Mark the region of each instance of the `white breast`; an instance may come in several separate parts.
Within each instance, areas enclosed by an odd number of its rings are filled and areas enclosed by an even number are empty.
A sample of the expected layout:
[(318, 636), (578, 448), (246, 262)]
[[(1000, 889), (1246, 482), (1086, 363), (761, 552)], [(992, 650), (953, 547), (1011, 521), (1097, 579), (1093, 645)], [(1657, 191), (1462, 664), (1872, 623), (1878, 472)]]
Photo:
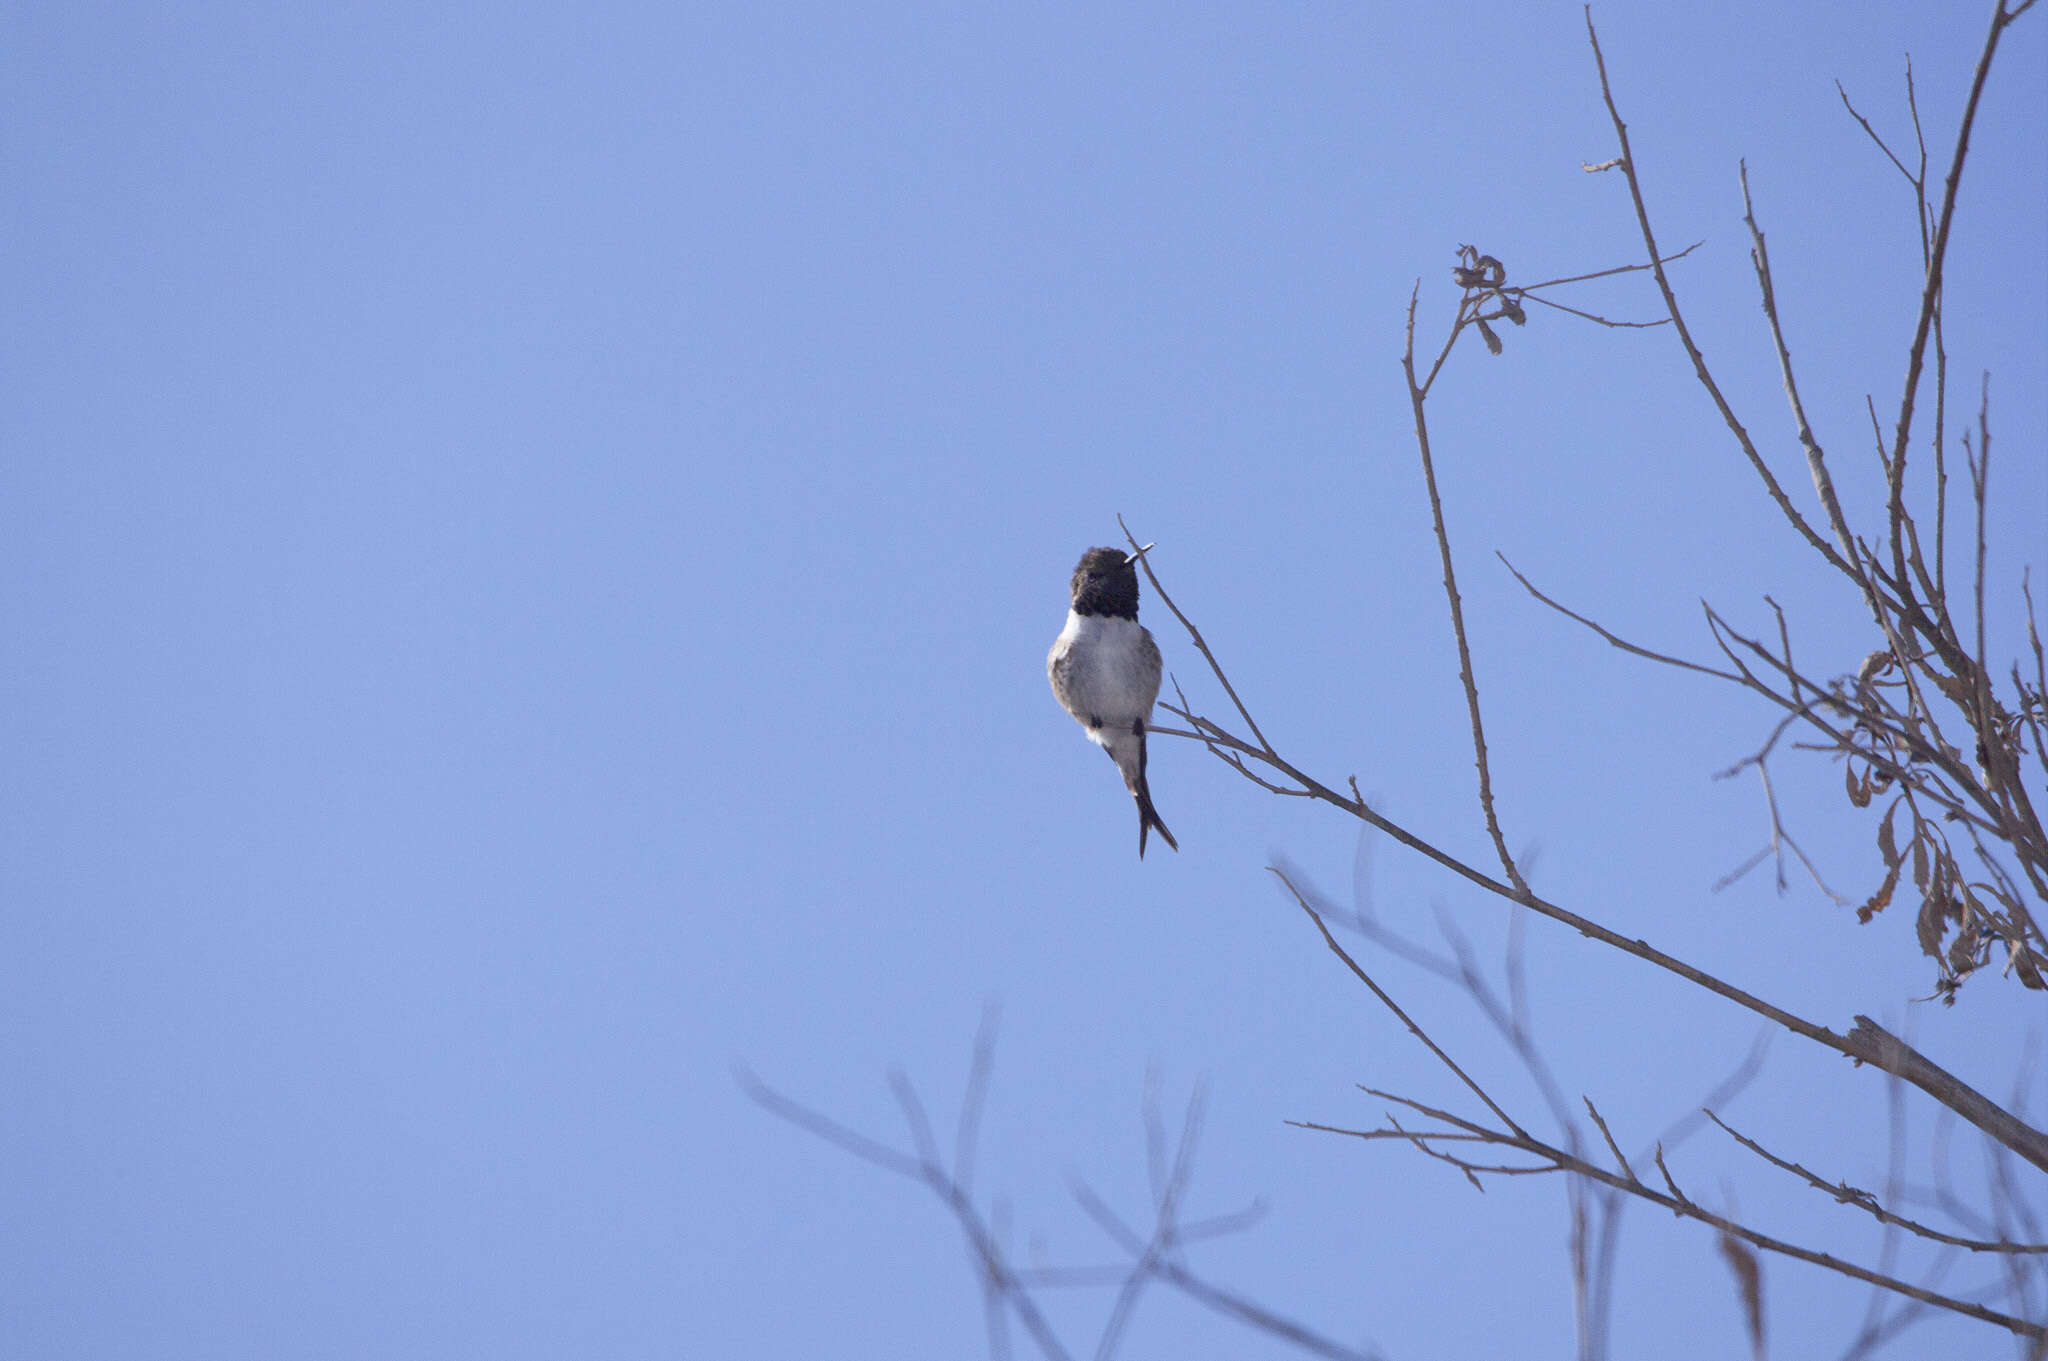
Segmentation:
[(1051, 660), (1060, 661), (1065, 670), (1066, 704), (1079, 720), (1093, 715), (1107, 725), (1127, 728), (1136, 719), (1148, 717), (1159, 687), (1157, 652), (1146, 631), (1135, 621), (1113, 616), (1077, 615), (1070, 610), (1064, 629), (1053, 646)]

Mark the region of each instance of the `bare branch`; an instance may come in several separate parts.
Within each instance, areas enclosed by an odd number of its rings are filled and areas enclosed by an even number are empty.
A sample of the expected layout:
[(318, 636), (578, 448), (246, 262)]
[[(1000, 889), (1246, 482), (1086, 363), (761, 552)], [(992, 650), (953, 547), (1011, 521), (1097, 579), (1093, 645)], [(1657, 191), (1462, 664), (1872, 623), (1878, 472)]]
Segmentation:
[(1155, 1231), (1122, 1283), (1098, 1342), (1097, 1361), (1105, 1361), (1113, 1354), (1145, 1284), (1152, 1279), (1157, 1263), (1172, 1258), (1179, 1240), (1178, 1207), (1192, 1172), (1192, 1160), (1206, 1102), (1204, 1090), (1199, 1084), (1191, 1095), (1170, 1170), (1161, 1178), (1164, 1129), (1159, 1117), (1154, 1083), (1148, 1080), (1144, 1113), (1147, 1130), (1148, 1161), (1154, 1177)]
[(1898, 170), (1908, 183), (1914, 186), (1917, 198), (1919, 193), (1921, 181), (1908, 169), (1867, 119), (1854, 106), (1841, 83), (1838, 79), (1835, 84), (1843, 106), (1863, 129), (1870, 139)]
[(1496, 556), (1535, 599), (1589, 629), (1616, 648), (1655, 662), (1701, 673), (1740, 684), (1744, 681), (1741, 676), (1650, 650), (1622, 639), (1594, 621), (1569, 609), (1542, 592), (1503, 555), (1496, 551)]
[[(1600, 279), (1626, 273), (1646, 271), (1653, 267), (1647, 263), (1635, 263), (1611, 267), (1593, 272), (1547, 280), (1537, 283), (1517, 286), (1513, 291), (1522, 294), (1533, 293), (1537, 290)], [(1681, 250), (1661, 258), (1658, 264), (1668, 264), (1687, 257), (1704, 244), (1704, 240), (1695, 242)]]
[(1604, 1119), (1594, 1105), (1590, 1098), (1584, 1098), (1587, 1111), (1599, 1130), (1611, 1154), (1620, 1168), (1623, 1175), (1630, 1181), (1634, 1181), (1636, 1177), (1627, 1159), (1614, 1139)]
[(993, 999), (985, 1004), (981, 1021), (976, 1034), (970, 1068), (956, 1132), (953, 1177), (964, 1195), (972, 1195), (975, 1152), (992, 1069), (994, 1043), (1000, 1017), (1000, 1007)]
[(1832, 1196), (1837, 1201), (1863, 1210), (1882, 1223), (1895, 1226), (1921, 1237), (1971, 1251), (2012, 1254), (2048, 1254), (2048, 1244), (2029, 1244), (1966, 1238), (1941, 1232), (1885, 1209), (1875, 1195), (1843, 1182), (1829, 1183), (1800, 1164), (1779, 1157), (1732, 1127), (1710, 1109), (1704, 1114), (1745, 1148), (1775, 1166), (1801, 1178), (1814, 1188)]
[[(1313, 1354), (1343, 1361), (1378, 1361), (1378, 1354), (1351, 1349), (1248, 1299), (1207, 1283), (1174, 1261), (1162, 1258), (1153, 1260), (1150, 1272), (1214, 1311), (1286, 1341)], [(1133, 1257), (1142, 1257), (1146, 1244), (1090, 1189), (1077, 1182), (1071, 1190), (1085, 1212)]]
[(735, 1067), (735, 1079), (749, 1098), (776, 1116), (809, 1132), (863, 1161), (887, 1171), (916, 1180), (924, 1180), (924, 1169), (918, 1161), (841, 1125), (822, 1114), (789, 1099), (765, 1085), (747, 1068)]
[[(1952, 1098), (1964, 1101), (1956, 1109), (2002, 1142), (2019, 1139), (2014, 1150), (2048, 1171), (2048, 1138), (2004, 1113), (1900, 1042), (1897, 1048), (1846, 1038), (1770, 1003), (1678, 959), (1540, 897), (1526, 887), (1502, 883), (1370, 809), (1361, 799), (1348, 798), (1309, 776), (1268, 746), (1254, 747), (1204, 719), (1190, 717), (1207, 743), (1233, 750), (1280, 771), (1310, 795), (1365, 822), (1484, 890), (1515, 902), (1599, 942), (1668, 971), (1705, 990), (1745, 1008), (1802, 1037), (1851, 1058), (1900, 1075), (1947, 1105)], [(1204, 654), (1242, 711), (1242, 703), (1222, 676), (1220, 665), (1204, 644)], [(1328, 928), (1304, 902), (1303, 907), (1328, 939)], [(1192, 632), (1192, 626), (1176, 607), (1174, 612)]]
[(1885, 612), (1880, 608), (1874, 592), (1858, 561), (1852, 536), (1826, 465), (1824, 453), (1809, 421), (1800, 396), (1789, 349), (1778, 313), (1765, 236), (1756, 221), (1746, 167), (1742, 162), (1739, 175), (1746, 224), (1752, 239), (1752, 260), (1757, 277), (1762, 305), (1777, 353), (1782, 380), (1813, 483), (1841, 549), (1842, 569), (1858, 584), (1880, 626), (1885, 623)]
[(1890, 458), (1892, 473), (1891, 503), (1895, 520), (1902, 495), (1903, 470), (1926, 347), (1939, 307), (1945, 259), (1960, 183), (1978, 109), (1994, 57), (2005, 28), (2033, 5), (2029, 0), (2008, 11), (2001, 0), (1995, 11), (1966, 101), (1930, 247), (1924, 288), (1911, 345)]
[(1519, 1132), (1519, 1128), (1506, 1112), (1429, 1037), (1358, 964), (1329, 931), (1327, 925), (1291, 880), (1281, 871), (1273, 868), (1272, 872), (1284, 884), (1321, 934), (1326, 945), (1402, 1024), (1504, 1124)]
[[(1228, 679), (1224, 674), (1197, 628), (1178, 608), (1164, 590), (1155, 573), (1148, 556), (1140, 556), (1138, 560), (1152, 586), (1154, 592), (1187, 630), (1193, 643), (1202, 654), (1245, 722), (1266, 753), (1273, 750), (1249, 712), (1238, 698)], [(1118, 515), (1119, 524), (1135, 552), (1138, 548), (1138, 542), (1131, 534), (1121, 515)]]
[[(949, 1208), (967, 1238), (988, 1293), (1002, 1300), (1017, 1316), (1044, 1356), (1061, 1361), (1068, 1355), (1027, 1290), (1021, 1288), (1010, 1271), (997, 1240), (960, 1186), (947, 1175), (934, 1156), (920, 1161), (863, 1136), (769, 1088), (743, 1067), (734, 1073), (743, 1090), (764, 1109), (871, 1164), (923, 1184)], [(891, 1079), (907, 1112), (921, 1117), (922, 1107), (906, 1083)]]
[[(1706, 1224), (1758, 1249), (1817, 1265), (1914, 1300), (1999, 1326), (2022, 1338), (2048, 1339), (2048, 1327), (1994, 1310), (1978, 1302), (1944, 1295), (1826, 1254), (1762, 1234), (1733, 1219), (1707, 1209), (1680, 1191), (1664, 1162), (1661, 1147), (1654, 1159), (1667, 1184), (1663, 1191), (1630, 1176), (1615, 1173), (1527, 1135), (1487, 1130), (1441, 1112), (1433, 1113), (1467, 1133), (1484, 1133), (1489, 1143), (1535, 1155), (1554, 1165), (1548, 1169), (1578, 1176), (1664, 1208), (1678, 1216)], [(1358, 1139), (1384, 1137), (1390, 1131), (1362, 1131), (1324, 1125), (1303, 1125), (1308, 1128)]]
[(1526, 894), (1528, 886), (1507, 847), (1495, 807), (1488, 756), (1475, 673), (1429, 439), (1426, 411), (1426, 389), (1417, 383), (1413, 349), (1413, 318), (1416, 301), (1410, 298), (1408, 338), (1402, 361), (1409, 393), (1417, 447), (1420, 457), (1443, 576), (1443, 582), (1459, 660), (1459, 677), (1465, 695), (1478, 784), (1478, 796), (1484, 822), (1503, 869), (1515, 889)]
[(1648, 329), (1670, 324), (1669, 318), (1659, 318), (1646, 321), (1617, 320), (1563, 304), (1538, 295), (1528, 295), (1527, 301), (1539, 304), (1603, 326), (1619, 329)]
[(1586, 25), (1596, 61), (1602, 93), (1619, 144), (1621, 163), (1654, 276), (1679, 339), (1693, 365), (1696, 375), (1783, 516), (1833, 567), (1854, 576), (1849, 564), (1815, 532), (1802, 515), (1794, 508), (1715, 381), (1684, 320), (1674, 290), (1665, 271), (1645, 203), (1626, 126), (1616, 105), (1589, 6), (1586, 11)]
[(1894, 1074), (1918, 1087), (2041, 1170), (2048, 1171), (2048, 1136), (2028, 1125), (1933, 1063), (1865, 1016), (1858, 1015), (1846, 1041), (1845, 1052)]

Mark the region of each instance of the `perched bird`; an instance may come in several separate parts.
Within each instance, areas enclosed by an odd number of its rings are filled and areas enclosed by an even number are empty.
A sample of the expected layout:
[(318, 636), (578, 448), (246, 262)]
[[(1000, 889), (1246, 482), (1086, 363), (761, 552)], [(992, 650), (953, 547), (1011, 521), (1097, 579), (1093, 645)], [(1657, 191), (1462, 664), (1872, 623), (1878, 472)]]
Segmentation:
[(1060, 704), (1113, 759), (1137, 805), (1140, 821), (1140, 858), (1144, 855), (1148, 832), (1156, 828), (1167, 845), (1177, 851), (1177, 843), (1154, 809), (1146, 777), (1146, 726), (1162, 680), (1162, 658), (1153, 637), (1138, 621), (1137, 555), (1099, 546), (1085, 552), (1071, 578), (1071, 605), (1065, 626), (1048, 653), (1047, 666), (1051, 687)]

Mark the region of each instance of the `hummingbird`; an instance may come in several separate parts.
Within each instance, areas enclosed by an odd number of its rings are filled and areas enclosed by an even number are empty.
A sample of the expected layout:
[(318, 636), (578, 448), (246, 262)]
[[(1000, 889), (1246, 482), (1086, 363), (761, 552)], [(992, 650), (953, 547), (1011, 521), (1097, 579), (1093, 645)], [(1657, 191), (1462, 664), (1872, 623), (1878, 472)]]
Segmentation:
[(1146, 726), (1161, 684), (1163, 659), (1151, 633), (1137, 622), (1139, 589), (1136, 562), (1144, 550), (1129, 555), (1116, 548), (1096, 547), (1084, 553), (1071, 578), (1071, 604), (1064, 627), (1047, 656), (1050, 685), (1060, 704), (1115, 762), (1137, 806), (1140, 823), (1139, 853), (1142, 860), (1149, 831), (1155, 828), (1169, 847), (1177, 851), (1177, 843), (1153, 807), (1146, 776)]

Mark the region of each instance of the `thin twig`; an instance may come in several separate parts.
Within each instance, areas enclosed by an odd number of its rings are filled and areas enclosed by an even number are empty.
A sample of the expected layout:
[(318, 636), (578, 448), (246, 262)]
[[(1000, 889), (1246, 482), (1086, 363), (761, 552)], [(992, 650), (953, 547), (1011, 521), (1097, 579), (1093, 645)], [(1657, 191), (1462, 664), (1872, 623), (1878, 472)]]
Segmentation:
[(1497, 551), (1496, 556), (1535, 599), (1589, 629), (1616, 648), (1655, 662), (1701, 673), (1740, 684), (1743, 680), (1740, 676), (1645, 648), (1621, 638), (1599, 624), (1561, 604), (1540, 590), (1503, 555)]
[(1271, 871), (1287, 888), (1321, 934), (1326, 945), (1402, 1024), (1503, 1123), (1519, 1132), (1520, 1128), (1507, 1113), (1428, 1036), (1362, 968), (1334, 937), (1325, 922), (1287, 876), (1276, 869)]
[(1482, 817), (1505, 874), (1517, 890), (1526, 894), (1528, 887), (1507, 846), (1496, 811), (1476, 677), (1430, 445), (1426, 413), (1426, 389), (1417, 383), (1413, 347), (1413, 325), (1417, 299), (1411, 297), (1408, 312), (1408, 341), (1401, 360), (1408, 387), (1415, 432), (1443, 575), (1443, 582), (1459, 660), (1459, 676), (1466, 700)]
[(1609, 328), (1622, 329), (1648, 329), (1671, 324), (1668, 317), (1644, 321), (1617, 320), (1550, 300), (1541, 296), (1531, 295), (1525, 300), (1554, 309)]
[(1832, 1196), (1836, 1200), (1863, 1210), (1882, 1223), (1900, 1228), (1924, 1238), (1971, 1251), (2010, 1254), (2048, 1254), (2048, 1244), (2032, 1244), (1974, 1239), (1947, 1234), (1885, 1209), (1875, 1195), (1842, 1182), (1830, 1183), (1800, 1164), (1779, 1157), (1732, 1127), (1710, 1109), (1705, 1111), (1707, 1118), (1747, 1149), (1777, 1167), (1801, 1178), (1814, 1188)]
[(1606, 1122), (1592, 1102), (1590, 1098), (1583, 1098), (1589, 1115), (1599, 1130), (1608, 1149), (1626, 1178), (1631, 1181), (1637, 1180), (1632, 1167), (1615, 1140)]
[(1106, 1361), (1113, 1355), (1145, 1284), (1153, 1278), (1158, 1264), (1172, 1258), (1179, 1240), (1178, 1207), (1192, 1173), (1193, 1154), (1206, 1102), (1204, 1089), (1198, 1084), (1190, 1099), (1170, 1170), (1163, 1178), (1159, 1176), (1163, 1135), (1152, 1083), (1148, 1082), (1145, 1117), (1148, 1133), (1148, 1158), (1154, 1174), (1155, 1221), (1153, 1234), (1125, 1277), (1097, 1343), (1096, 1361)]
[(1745, 161), (1740, 164), (1739, 178), (1744, 208), (1744, 220), (1752, 239), (1752, 258), (1762, 303), (1778, 358), (1781, 377), (1813, 483), (1839, 544), (1847, 573), (1859, 586), (1881, 626), (1886, 618), (1856, 556), (1854, 541), (1825, 462), (1824, 452), (1811, 426), (1798, 389), (1793, 363), (1778, 312), (1765, 235), (1756, 221)]
[[(1523, 888), (1503, 883), (1375, 812), (1360, 797), (1349, 798), (1310, 776), (1266, 745), (1255, 747), (1203, 719), (1197, 722), (1204, 742), (1239, 752), (1281, 772), (1312, 796), (1368, 824), (1476, 886), (1527, 907), (1596, 941), (1658, 967), (1807, 1039), (1848, 1057), (1896, 1073), (1958, 1112), (2044, 1170), (2048, 1170), (2048, 1136), (2018, 1121), (1907, 1046), (1876, 1043), (1860, 1031), (1845, 1037), (1764, 1000), (1637, 939), (1631, 939)], [(1242, 706), (1212, 652), (1204, 644), (1203, 655), (1234, 700)], [(1175, 607), (1174, 612), (1192, 632), (1192, 627)], [(1328, 931), (1311, 911), (1321, 931)]]
[(1962, 116), (1929, 252), (1925, 281), (1911, 345), (1891, 454), (1892, 479), (1891, 504), (1895, 509), (1901, 500), (1904, 463), (1913, 419), (1914, 405), (1929, 335), (1939, 305), (1945, 259), (1961, 179), (1977, 111), (2004, 28), (2033, 5), (2029, 0), (2008, 11), (1999, 0), (1973, 78)]
[[(1352, 1349), (1245, 1298), (1209, 1284), (1172, 1260), (1159, 1259), (1153, 1262), (1151, 1272), (1209, 1308), (1290, 1343), (1310, 1353), (1343, 1361), (1380, 1361), (1379, 1354)], [(1133, 1257), (1143, 1254), (1145, 1244), (1092, 1190), (1078, 1183), (1071, 1189), (1083, 1210)]]
[[(1579, 1176), (1665, 1208), (1675, 1215), (1709, 1225), (1756, 1248), (1823, 1267), (1915, 1300), (1999, 1326), (2022, 1338), (2048, 1338), (2048, 1327), (1996, 1311), (1978, 1302), (1947, 1296), (1835, 1257), (1768, 1236), (1726, 1216), (1710, 1211), (1680, 1191), (1658, 1148), (1654, 1157), (1668, 1189), (1660, 1190), (1632, 1177), (1616, 1173), (1527, 1135), (1488, 1130), (1439, 1111), (1438, 1116), (1465, 1133), (1488, 1133), (1488, 1142), (1540, 1157), (1555, 1165), (1553, 1170)], [(1389, 1131), (1364, 1131), (1307, 1122), (1292, 1122), (1304, 1128), (1361, 1139), (1384, 1137)]]
[(974, 1161), (992, 1068), (994, 1043), (1000, 1017), (1000, 1006), (993, 999), (985, 1004), (981, 1021), (976, 1034), (969, 1073), (956, 1132), (953, 1177), (963, 1194), (972, 1195)]
[[(1140, 556), (1138, 560), (1152, 586), (1154, 592), (1187, 630), (1194, 644), (1208, 662), (1250, 730), (1267, 753), (1273, 750), (1250, 713), (1240, 700), (1219, 667), (1198, 629), (1178, 608), (1164, 590), (1153, 569), (1149, 556)], [(1134, 551), (1138, 550), (1138, 543), (1119, 513), (1118, 521)]]
[[(1547, 288), (1594, 280), (1631, 272), (1639, 272), (1648, 270), (1653, 267), (1647, 263), (1631, 263), (1573, 276), (1568, 276), (1525, 285), (1519, 285), (1511, 291), (1524, 294)], [(1685, 258), (1704, 244), (1704, 240), (1695, 242), (1684, 249), (1663, 257), (1658, 263), (1667, 264)]]
[(1713, 377), (1684, 320), (1674, 290), (1664, 268), (1646, 206), (1626, 126), (1616, 104), (1589, 6), (1585, 12), (1587, 30), (1596, 61), (1602, 93), (1621, 150), (1621, 163), (1654, 276), (1679, 339), (1693, 365), (1696, 376), (1784, 517), (1832, 566), (1849, 573), (1849, 566), (1794, 508)]
[[(951, 1211), (968, 1240), (988, 1290), (1000, 1296), (1015, 1313), (1044, 1355), (1057, 1361), (1068, 1356), (1029, 1292), (1019, 1287), (1006, 1263), (997, 1240), (957, 1183), (952, 1180), (934, 1158), (920, 1161), (861, 1135), (767, 1087), (747, 1069), (735, 1069), (735, 1077), (748, 1096), (771, 1113), (810, 1132), (859, 1159), (927, 1186)], [(909, 1108), (921, 1110), (911, 1092)]]

